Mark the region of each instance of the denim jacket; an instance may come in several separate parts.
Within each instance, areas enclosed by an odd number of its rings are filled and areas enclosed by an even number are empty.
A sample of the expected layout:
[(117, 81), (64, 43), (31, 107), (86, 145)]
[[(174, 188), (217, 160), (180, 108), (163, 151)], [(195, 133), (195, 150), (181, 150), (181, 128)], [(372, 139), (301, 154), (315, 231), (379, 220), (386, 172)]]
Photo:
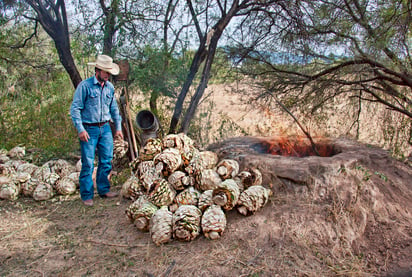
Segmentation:
[(114, 96), (114, 88), (113, 84), (107, 81), (102, 89), (101, 86), (96, 77), (94, 76), (81, 82), (76, 89), (70, 111), (71, 117), (75, 127), (79, 133), (85, 131), (83, 123), (95, 123), (108, 121), (112, 119), (114, 123), (116, 130), (121, 130), (121, 118), (115, 97)]

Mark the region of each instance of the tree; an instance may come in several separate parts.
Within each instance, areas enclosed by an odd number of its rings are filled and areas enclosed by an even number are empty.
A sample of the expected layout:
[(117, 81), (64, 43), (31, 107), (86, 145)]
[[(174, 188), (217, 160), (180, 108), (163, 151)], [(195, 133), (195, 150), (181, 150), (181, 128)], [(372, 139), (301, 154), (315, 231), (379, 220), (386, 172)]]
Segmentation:
[(110, 6), (106, 6), (105, 2), (104, 0), (100, 0), (99, 3), (104, 15), (103, 24), (104, 32), (103, 30), (104, 35), (103, 42), (103, 53), (110, 56), (114, 56), (113, 48), (115, 41), (115, 36), (117, 32), (121, 26), (121, 22), (118, 18), (119, 14), (119, 0), (112, 0)]
[(59, 56), (60, 61), (69, 75), (73, 85), (75, 88), (82, 80), (82, 79), (78, 71), (71, 53), (70, 40), (66, 9), (64, 0), (46, 1), (24, 0), (35, 12), (35, 17), (28, 15), (26, 17), (36, 22), (39, 22), (46, 32), (53, 40)]
[[(248, 73), (260, 77), (261, 85), (272, 94), (284, 97), (288, 96), (294, 98), (293, 102), (297, 105), (309, 104), (313, 112), (335, 97), (342, 95), (358, 98), (359, 101), (378, 102), (390, 109), (412, 118), (412, 73), (411, 40), (412, 24), (411, 1), (396, 1), (374, 2), (358, 0), (327, 0), (325, 1), (313, 1), (277, 2), (281, 14), (266, 13), (264, 20), (273, 23), (271, 28), (276, 28), (277, 32), (269, 31), (267, 27), (256, 24), (249, 24), (248, 27), (254, 28), (256, 36), (246, 45), (238, 44), (238, 59), (246, 58), (260, 63), (260, 70)], [(279, 56), (279, 50), (287, 53), (289, 59), (295, 58), (294, 67), (274, 59), (274, 55)], [(265, 39), (258, 34), (265, 33)]]
[[(194, 23), (199, 42), (198, 47), (191, 64), (189, 72), (178, 97), (170, 124), (169, 133), (175, 133), (177, 129), (177, 125), (183, 111), (183, 104), (192, 83), (202, 63), (204, 62), (199, 84), (191, 100), (188, 108), (185, 114), (181, 124), (180, 132), (187, 133), (191, 122), (209, 81), (211, 70), (219, 41), (231, 21), (235, 17), (246, 17), (253, 13), (265, 12), (265, 8), (270, 6), (277, 1), (252, 1), (248, 0), (238, 1), (239, 0), (231, 1), (205, 1), (203, 6), (199, 6), (195, 8), (191, 0), (187, 0), (186, 2), (190, 11), (190, 14)], [(202, 17), (202, 21), (198, 20)]]
[[(106, 1), (100, 0), (97, 5), (84, 0), (80, 0), (75, 9), (83, 17), (79, 21), (79, 34), (86, 34), (85, 39), (80, 37), (86, 41), (93, 41), (104, 53), (116, 58), (127, 58), (135, 69), (131, 77), (138, 81), (141, 89), (150, 93), (150, 109), (157, 114), (157, 100), (160, 95), (171, 95), (167, 88), (171, 81), (166, 78), (171, 76), (168, 72), (169, 61), (173, 59), (172, 54), (179, 39), (179, 34), (186, 26), (178, 26), (179, 30), (173, 30), (172, 20), (180, 16), (175, 12), (180, 0), (160, 1), (130, 0), (116, 0)], [(174, 32), (174, 41), (170, 42), (168, 32)]]
[[(184, 54), (188, 47), (196, 49), (177, 98), (168, 132), (173, 133), (178, 131), (187, 132), (209, 80), (217, 48), (224, 36), (224, 43), (234, 49), (236, 61), (242, 63), (245, 73), (256, 76), (263, 90), (297, 105), (307, 104), (314, 111), (335, 97), (341, 95), (355, 97), (360, 101), (375, 101), (410, 118), (412, 102), (411, 91), (412, 86), (411, 59), (411, 0), (376, 2), (353, 0), (292, 1), (280, 0), (230, 0), (180, 1), (117, 0), (92, 2), (78, 0), (76, 8), (84, 12), (83, 20), (78, 21), (79, 31), (89, 40), (104, 52), (118, 58), (139, 58), (148, 44), (155, 52), (158, 67), (150, 79), (159, 82), (151, 90), (150, 107), (156, 111), (157, 97), (162, 93), (175, 96), (168, 86), (172, 77), (170, 62)], [(17, 3), (28, 3), (35, 14), (24, 16), (39, 23), (54, 40), (61, 62), (71, 77), (74, 85), (81, 81), (71, 56), (69, 34), (64, 0), (46, 1), (22, 0)], [(184, 104), (190, 88), (194, 85), (197, 76), (199, 81), (186, 110)], [(257, 61), (252, 71), (246, 72), (248, 61)]]
[[(160, 4), (156, 7), (157, 12), (146, 18), (154, 22), (158, 22), (161, 27), (162, 32), (160, 35), (161, 40), (160, 51), (157, 52), (156, 56), (152, 56), (148, 61), (148, 63), (154, 61), (152, 60), (158, 61), (155, 65), (158, 69), (153, 71), (155, 79), (152, 80), (150, 103), (150, 109), (157, 115), (157, 101), (160, 95), (175, 96), (175, 92), (174, 91), (179, 84), (174, 81), (180, 81), (181, 71), (186, 70), (185, 61), (185, 55), (182, 54), (186, 51), (185, 46), (180, 46), (179, 49), (181, 52), (178, 59), (174, 58), (179, 44), (186, 44), (182, 40), (181, 35), (183, 31), (191, 25), (190, 23), (176, 24), (175, 22), (181, 16), (182, 8), (179, 4), (179, 0), (169, 0), (164, 5)], [(176, 61), (180, 61), (177, 66), (181, 66), (181, 70), (176, 67)]]

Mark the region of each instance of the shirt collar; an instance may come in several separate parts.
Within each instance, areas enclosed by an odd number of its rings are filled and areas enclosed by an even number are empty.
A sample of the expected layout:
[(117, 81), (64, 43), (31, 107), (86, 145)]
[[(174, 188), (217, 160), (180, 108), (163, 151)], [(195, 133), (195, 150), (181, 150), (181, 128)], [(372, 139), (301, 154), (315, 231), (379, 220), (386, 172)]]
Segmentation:
[[(99, 81), (98, 80), (94, 74), (93, 78), (93, 82), (96, 86), (97, 85), (101, 87), (101, 85)], [(108, 82), (105, 82), (104, 86), (106, 86), (106, 83)]]
[(94, 74), (93, 78), (93, 82), (96, 86), (97, 84), (98, 86), (99, 82)]

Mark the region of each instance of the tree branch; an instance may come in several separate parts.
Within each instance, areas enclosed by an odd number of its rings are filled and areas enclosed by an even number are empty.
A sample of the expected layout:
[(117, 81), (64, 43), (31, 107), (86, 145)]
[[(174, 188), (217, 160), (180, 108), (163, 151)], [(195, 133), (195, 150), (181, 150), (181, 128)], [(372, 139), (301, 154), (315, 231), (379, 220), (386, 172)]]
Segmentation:
[(281, 102), (274, 96), (272, 92), (268, 91), (268, 92), (279, 106), (290, 115), (299, 127), (309, 140), (311, 144), (311, 146), (316, 155), (320, 156), (319, 151), (318, 153), (317, 147), (310, 134), (303, 126), (299, 121), (287, 107), (282, 104), (284, 103)]

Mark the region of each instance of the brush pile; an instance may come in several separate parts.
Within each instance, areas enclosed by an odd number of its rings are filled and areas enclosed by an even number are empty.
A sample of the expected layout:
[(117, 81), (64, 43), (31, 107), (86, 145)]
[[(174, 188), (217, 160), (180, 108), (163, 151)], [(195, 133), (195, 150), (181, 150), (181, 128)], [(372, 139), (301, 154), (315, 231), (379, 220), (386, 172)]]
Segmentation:
[(161, 139), (157, 138), (150, 138), (140, 150), (138, 158), (130, 163), (132, 174), (122, 187), (121, 193), (123, 197), (133, 200), (133, 202), (125, 211), (128, 218), (139, 230), (149, 232), (153, 241), (157, 245), (163, 244), (175, 239), (182, 241), (192, 241), (201, 234), (210, 239), (219, 239), (226, 228), (226, 211), (236, 209), (241, 214), (246, 216), (256, 213), (267, 203), (271, 193), (270, 189), (262, 186), (262, 176), (259, 170), (255, 168), (247, 168), (240, 170), (238, 162), (230, 159), (224, 159), (219, 161), (216, 153), (209, 151), (201, 151), (195, 147), (193, 140), (184, 134), (170, 134)]

